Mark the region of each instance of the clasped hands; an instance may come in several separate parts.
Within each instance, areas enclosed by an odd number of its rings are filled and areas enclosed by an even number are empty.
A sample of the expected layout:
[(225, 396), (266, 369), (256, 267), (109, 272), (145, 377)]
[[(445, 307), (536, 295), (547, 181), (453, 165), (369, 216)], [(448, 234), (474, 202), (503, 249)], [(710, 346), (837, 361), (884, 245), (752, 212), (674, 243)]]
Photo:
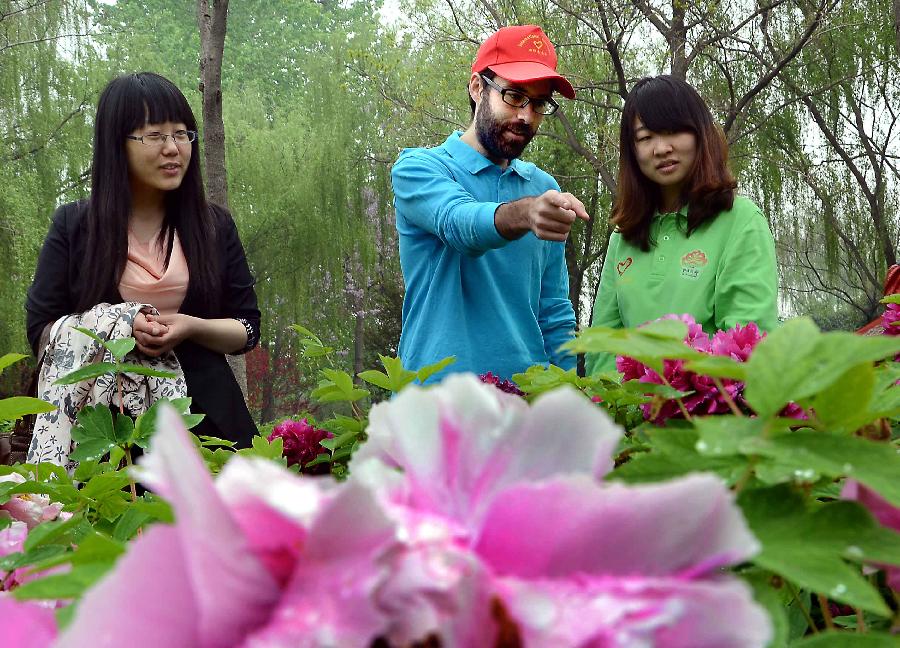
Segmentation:
[(181, 342), (192, 335), (194, 318), (180, 313), (169, 315), (155, 315), (141, 311), (135, 318), (133, 325), (133, 336), (136, 341), (136, 348), (145, 355), (152, 357), (158, 357), (170, 351)]

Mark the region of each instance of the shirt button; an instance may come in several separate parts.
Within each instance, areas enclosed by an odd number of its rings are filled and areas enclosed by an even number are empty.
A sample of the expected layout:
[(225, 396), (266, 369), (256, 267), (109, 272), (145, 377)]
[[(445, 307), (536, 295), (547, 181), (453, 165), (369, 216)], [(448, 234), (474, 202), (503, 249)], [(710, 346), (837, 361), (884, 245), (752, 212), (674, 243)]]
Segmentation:
[(659, 259), (659, 261), (664, 261), (665, 259), (665, 257), (664, 256), (660, 256)]
[(667, 241), (671, 239), (670, 238), (668, 235), (664, 235), (666, 236), (663, 236), (663, 240)]

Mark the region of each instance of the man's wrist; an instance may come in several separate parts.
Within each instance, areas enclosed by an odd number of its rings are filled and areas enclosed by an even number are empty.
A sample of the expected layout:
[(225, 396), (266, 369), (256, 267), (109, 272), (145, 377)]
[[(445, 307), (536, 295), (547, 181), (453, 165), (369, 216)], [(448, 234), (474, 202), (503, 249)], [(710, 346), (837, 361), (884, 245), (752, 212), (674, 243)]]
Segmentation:
[(512, 241), (522, 237), (531, 230), (529, 214), (534, 197), (527, 197), (518, 200), (502, 204), (495, 212), (494, 219), (495, 228), (502, 237)]

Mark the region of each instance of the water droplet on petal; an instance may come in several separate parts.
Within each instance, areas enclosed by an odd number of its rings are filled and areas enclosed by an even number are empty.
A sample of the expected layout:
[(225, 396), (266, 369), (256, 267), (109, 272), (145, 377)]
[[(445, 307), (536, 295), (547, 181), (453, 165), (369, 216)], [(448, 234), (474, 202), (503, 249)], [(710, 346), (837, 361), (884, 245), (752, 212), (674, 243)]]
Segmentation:
[(833, 588), (828, 594), (835, 597), (843, 595), (847, 592), (847, 588), (845, 584), (840, 583)]
[(705, 441), (701, 440), (700, 440), (696, 443), (695, 447), (698, 452), (704, 452), (708, 449), (708, 445)]

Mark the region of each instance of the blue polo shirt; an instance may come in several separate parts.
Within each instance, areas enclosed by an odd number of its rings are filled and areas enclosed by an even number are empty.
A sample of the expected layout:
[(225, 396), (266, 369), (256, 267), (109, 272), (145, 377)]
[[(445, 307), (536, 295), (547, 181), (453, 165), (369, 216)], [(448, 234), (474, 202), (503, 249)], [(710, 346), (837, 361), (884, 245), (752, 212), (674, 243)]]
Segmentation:
[(399, 352), (405, 367), (414, 370), (448, 356), (456, 356), (455, 363), (428, 381), (433, 382), (450, 372), (491, 372), (506, 379), (532, 365), (552, 363), (568, 369), (574, 367), (575, 357), (558, 349), (573, 336), (575, 325), (574, 311), (568, 297), (568, 279), (563, 243), (539, 240), (530, 232), (513, 242), (502, 237), (494, 226), (494, 213), (501, 204), (560, 188), (553, 177), (530, 163), (515, 160), (504, 170), (461, 141), (459, 132), (454, 132), (440, 147), (404, 149), (392, 169), (400, 260), (406, 287), (402, 312), (402, 329)]

